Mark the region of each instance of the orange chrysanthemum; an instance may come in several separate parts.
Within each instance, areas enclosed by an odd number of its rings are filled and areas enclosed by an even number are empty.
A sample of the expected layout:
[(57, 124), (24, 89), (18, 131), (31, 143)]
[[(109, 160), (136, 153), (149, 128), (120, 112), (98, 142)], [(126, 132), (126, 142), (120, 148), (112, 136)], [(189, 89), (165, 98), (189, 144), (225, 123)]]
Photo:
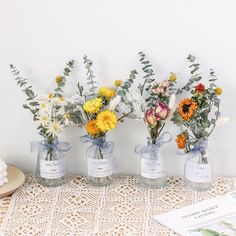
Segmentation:
[(177, 134), (176, 142), (179, 149), (184, 149), (185, 147), (187, 138), (185, 134), (183, 133), (178, 135)]
[(86, 125), (86, 130), (89, 135), (94, 136), (95, 136), (100, 133), (100, 131), (96, 124), (96, 120), (90, 120), (92, 121), (88, 121)]
[(188, 121), (194, 114), (194, 113), (198, 107), (197, 103), (191, 99), (190, 98), (186, 98), (186, 99), (181, 100), (178, 106), (178, 111), (180, 115), (183, 119), (183, 120)]

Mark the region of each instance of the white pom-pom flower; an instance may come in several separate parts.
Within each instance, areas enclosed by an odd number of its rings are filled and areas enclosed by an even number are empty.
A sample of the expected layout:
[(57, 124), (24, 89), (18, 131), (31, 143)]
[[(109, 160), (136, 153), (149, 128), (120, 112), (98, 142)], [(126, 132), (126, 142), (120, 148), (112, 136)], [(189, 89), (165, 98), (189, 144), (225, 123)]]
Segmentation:
[(219, 118), (216, 122), (216, 126), (222, 126), (226, 124), (227, 122), (228, 124), (229, 118), (227, 117), (221, 117), (223, 118)]

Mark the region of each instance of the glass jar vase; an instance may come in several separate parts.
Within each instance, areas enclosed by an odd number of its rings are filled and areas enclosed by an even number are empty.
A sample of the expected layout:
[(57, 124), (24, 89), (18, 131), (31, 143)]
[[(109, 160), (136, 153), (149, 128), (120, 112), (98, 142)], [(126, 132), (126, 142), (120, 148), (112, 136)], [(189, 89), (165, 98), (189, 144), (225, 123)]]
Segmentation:
[[(147, 146), (136, 146), (135, 151), (136, 153), (140, 155), (140, 167), (141, 183), (144, 187), (153, 188), (161, 188), (166, 186), (166, 179), (167, 173), (165, 163), (165, 161), (162, 154), (161, 146), (165, 143), (171, 141), (171, 137), (170, 133), (166, 132), (159, 138), (155, 139), (147, 138)], [(170, 135), (168, 140), (164, 141), (164, 136), (168, 134), (169, 135)]]
[(205, 148), (204, 150), (200, 150), (196, 152), (190, 153), (187, 157), (185, 163), (185, 169), (184, 173), (185, 177), (186, 185), (190, 188), (196, 191), (206, 191), (210, 189), (211, 189), (212, 183), (212, 163), (207, 154)]
[(111, 184), (113, 180), (112, 175), (113, 177), (113, 155), (112, 157), (113, 151), (114, 143), (109, 141), (106, 141), (106, 136), (101, 137), (97, 138), (92, 138), (88, 136), (84, 136), (82, 137), (85, 143), (86, 142), (91, 142), (92, 144), (87, 150), (86, 156), (87, 162), (87, 182), (94, 186), (106, 186)]
[(45, 140), (40, 142), (32, 143), (33, 149), (37, 148), (38, 150), (37, 160), (36, 173), (36, 177), (39, 183), (44, 186), (50, 187), (54, 187), (58, 186), (63, 185), (65, 181), (66, 169), (66, 159), (65, 152), (69, 150), (71, 148), (70, 147), (69, 143), (65, 142), (60, 142), (56, 139), (52, 140), (49, 140), (51, 141)]

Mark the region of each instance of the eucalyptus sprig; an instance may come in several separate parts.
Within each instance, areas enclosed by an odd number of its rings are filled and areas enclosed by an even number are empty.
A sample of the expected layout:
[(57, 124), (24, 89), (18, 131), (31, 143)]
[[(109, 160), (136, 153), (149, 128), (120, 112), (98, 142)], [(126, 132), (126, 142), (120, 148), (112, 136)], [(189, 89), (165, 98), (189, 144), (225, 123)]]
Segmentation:
[[(90, 91), (92, 96), (95, 98), (96, 96), (97, 82), (94, 80), (95, 76), (93, 70), (91, 69), (92, 67), (93, 62), (85, 55), (83, 59), (84, 59), (85, 68), (87, 69), (87, 74), (86, 72), (87, 78), (87, 85), (91, 86), (92, 87), (88, 90)], [(78, 84), (80, 92), (83, 91), (83, 90), (79, 84)]]
[(130, 73), (129, 78), (125, 81), (124, 85), (123, 85), (118, 88), (117, 94), (121, 96), (127, 95), (126, 94), (128, 91), (129, 93), (129, 90), (132, 86), (134, 82), (135, 78), (136, 80), (136, 75), (139, 73), (135, 70), (132, 70)]
[(142, 51), (140, 52), (139, 53), (140, 57), (140, 61), (142, 65), (143, 65), (142, 70), (144, 73), (144, 77), (143, 75), (144, 80), (143, 84), (140, 84), (139, 87), (141, 95), (142, 96), (144, 92), (144, 89), (147, 93), (151, 88), (152, 87), (151, 84), (156, 80), (153, 77), (155, 74), (152, 68), (152, 64), (150, 64), (150, 61), (146, 60), (146, 56)]
[(67, 64), (66, 62), (66, 65), (63, 71), (63, 76), (59, 76), (55, 79), (59, 79), (57, 81), (57, 86), (54, 91), (55, 91), (55, 96), (61, 95), (59, 94), (63, 92), (63, 89), (61, 89), (65, 86), (67, 78), (69, 77), (71, 72), (74, 67), (75, 62), (74, 60), (70, 60), (70, 62), (69, 60)]
[(63, 87), (65, 86), (67, 78), (68, 78), (74, 66), (74, 61), (70, 60), (66, 65), (63, 71), (63, 75), (55, 77), (55, 81), (57, 85), (53, 92), (46, 96), (42, 98), (38, 98), (37, 94), (35, 93), (27, 78), (22, 77), (20, 71), (14, 65), (10, 65), (11, 72), (14, 78), (19, 86), (26, 95), (26, 104), (22, 104), (24, 108), (29, 110), (33, 115), (33, 120), (39, 122), (37, 129), (40, 135), (47, 139), (49, 143), (52, 143), (54, 139), (60, 132), (62, 127), (65, 126), (65, 122), (66, 118), (64, 116), (64, 104), (59, 102), (65, 102), (63, 95), (62, 97)]
[(17, 82), (17, 84), (22, 90), (25, 94), (27, 98), (27, 100), (26, 98), (27, 103), (22, 105), (24, 108), (30, 110), (30, 111), (33, 115), (34, 121), (38, 120), (39, 103), (36, 101), (35, 100), (36, 96), (37, 98), (37, 94), (33, 91), (32, 86), (33, 85), (30, 85), (27, 78), (22, 77), (20, 72), (17, 68), (17, 67), (11, 64), (10, 67), (12, 75)]
[(196, 82), (200, 81), (202, 78), (202, 76), (200, 72), (199, 74), (200, 64), (196, 62), (196, 57), (192, 56), (194, 55), (189, 54), (187, 58), (190, 64), (189, 66), (190, 70), (190, 74), (191, 74), (190, 78), (185, 86), (177, 90), (177, 95), (182, 93), (184, 91), (190, 91), (192, 85)]

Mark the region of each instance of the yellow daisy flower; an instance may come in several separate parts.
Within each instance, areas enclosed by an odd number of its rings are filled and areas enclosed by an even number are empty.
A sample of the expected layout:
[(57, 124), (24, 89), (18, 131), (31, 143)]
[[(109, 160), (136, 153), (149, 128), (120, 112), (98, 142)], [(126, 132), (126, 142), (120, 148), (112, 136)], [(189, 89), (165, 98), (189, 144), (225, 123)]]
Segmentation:
[(115, 96), (115, 90), (104, 87), (101, 87), (99, 90), (99, 95), (109, 100), (111, 98)]
[(96, 99), (92, 99), (83, 104), (83, 108), (85, 112), (93, 114), (97, 113), (103, 105), (103, 102), (101, 98), (94, 98)]
[(113, 111), (107, 110), (105, 111), (101, 111), (103, 112), (99, 113), (96, 119), (96, 124), (98, 128), (99, 129), (103, 132), (105, 132), (114, 129), (116, 127), (118, 120), (117, 116), (116, 115)]
[(53, 94), (51, 93), (50, 92), (47, 96), (48, 100), (51, 100), (53, 98)]

